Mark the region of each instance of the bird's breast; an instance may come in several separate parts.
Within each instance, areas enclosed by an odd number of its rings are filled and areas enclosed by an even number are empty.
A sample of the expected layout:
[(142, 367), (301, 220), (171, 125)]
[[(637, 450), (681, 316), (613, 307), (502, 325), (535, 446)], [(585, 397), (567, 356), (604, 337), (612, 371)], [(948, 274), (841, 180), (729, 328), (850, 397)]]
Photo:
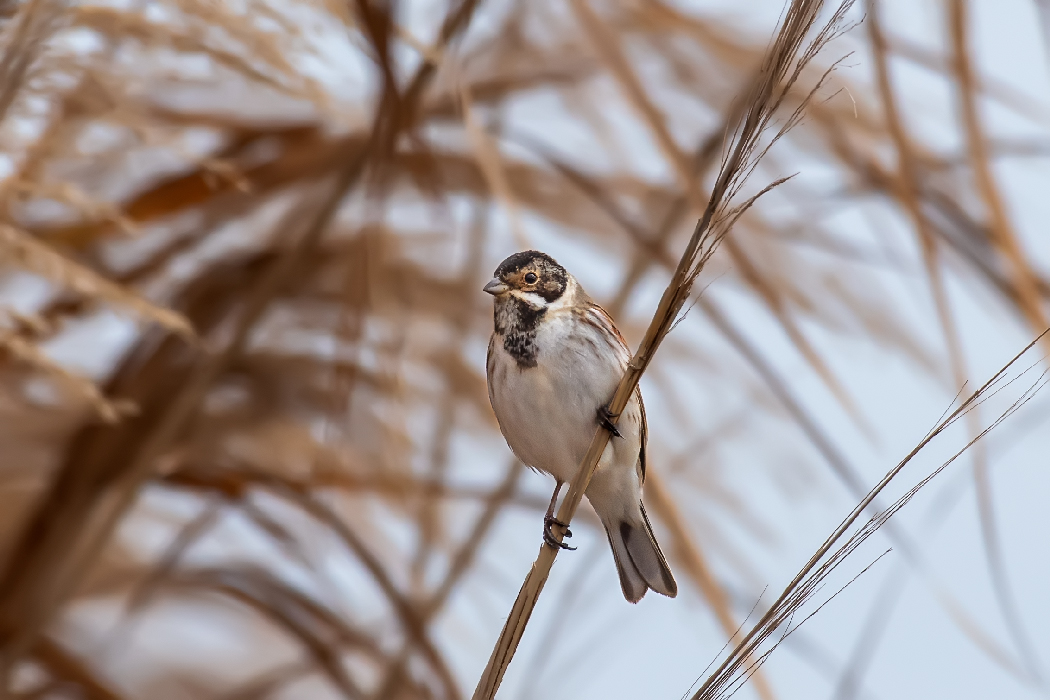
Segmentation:
[(531, 366), (522, 366), (506, 346), (505, 339), (494, 335), (489, 365), (490, 398), (502, 432), (513, 451), (523, 462), (565, 481), (571, 478), (588, 447), (596, 427), (596, 410), (609, 401), (627, 360), (590, 327), (576, 322), (566, 313), (540, 324), (535, 333), (536, 363)]

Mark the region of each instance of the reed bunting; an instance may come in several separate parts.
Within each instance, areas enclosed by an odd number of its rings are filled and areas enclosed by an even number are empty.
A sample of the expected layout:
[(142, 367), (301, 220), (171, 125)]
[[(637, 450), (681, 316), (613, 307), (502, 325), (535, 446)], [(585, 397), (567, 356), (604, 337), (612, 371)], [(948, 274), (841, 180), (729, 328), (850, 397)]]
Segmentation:
[(494, 296), (494, 331), (488, 346), (487, 373), (489, 398), (501, 430), (510, 448), (524, 464), (553, 476), (557, 483), (544, 520), (544, 541), (550, 546), (569, 547), (553, 538), (551, 525), (567, 528), (554, 518), (554, 508), (562, 485), (573, 478), (599, 424), (613, 433), (585, 493), (605, 528), (611, 546), (625, 599), (635, 604), (650, 590), (674, 598), (677, 585), (653, 534), (640, 499), (646, 466), (647, 425), (640, 389), (635, 392), (615, 426), (606, 408), (632, 355), (609, 315), (589, 298), (576, 279), (548, 255), (534, 250), (513, 254), (500, 264), (484, 291)]

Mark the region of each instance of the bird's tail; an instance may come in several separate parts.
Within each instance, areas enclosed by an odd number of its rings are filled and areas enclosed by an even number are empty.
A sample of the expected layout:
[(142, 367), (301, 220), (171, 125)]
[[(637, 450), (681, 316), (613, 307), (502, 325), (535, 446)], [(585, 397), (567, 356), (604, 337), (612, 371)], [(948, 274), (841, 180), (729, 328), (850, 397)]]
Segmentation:
[(677, 585), (664, 556), (656, 541), (643, 507), (640, 502), (641, 521), (634, 523), (624, 520), (614, 523), (605, 523), (606, 532), (612, 549), (624, 596), (630, 603), (637, 603), (645, 594), (648, 589), (672, 598), (677, 595)]

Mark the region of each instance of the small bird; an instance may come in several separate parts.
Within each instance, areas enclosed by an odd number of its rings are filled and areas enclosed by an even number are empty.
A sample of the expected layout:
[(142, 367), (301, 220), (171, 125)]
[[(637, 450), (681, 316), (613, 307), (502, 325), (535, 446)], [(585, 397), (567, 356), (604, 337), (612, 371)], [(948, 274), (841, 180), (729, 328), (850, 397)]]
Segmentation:
[(646, 465), (647, 424), (640, 389), (636, 391), (615, 425), (607, 407), (632, 355), (607, 312), (591, 300), (576, 279), (547, 254), (531, 250), (513, 254), (501, 263), (483, 290), (494, 296), (494, 330), (488, 346), (487, 375), (489, 398), (501, 430), (510, 448), (524, 464), (553, 476), (557, 483), (544, 520), (544, 542), (553, 547), (571, 548), (552, 537), (551, 525), (559, 525), (567, 538), (572, 533), (554, 517), (554, 509), (561, 486), (573, 478), (600, 424), (612, 434), (585, 493), (605, 528), (614, 557), (624, 597), (635, 604), (651, 589), (670, 598), (677, 595), (677, 584), (656, 541), (640, 500)]

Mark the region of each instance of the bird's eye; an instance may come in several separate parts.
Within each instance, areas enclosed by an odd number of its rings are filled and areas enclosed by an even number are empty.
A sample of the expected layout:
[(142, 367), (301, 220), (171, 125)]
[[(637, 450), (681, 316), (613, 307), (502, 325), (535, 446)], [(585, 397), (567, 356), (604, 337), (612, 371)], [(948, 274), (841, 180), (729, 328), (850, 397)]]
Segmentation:
[(528, 272), (524, 277), (524, 281), (529, 284), (535, 283), (538, 279), (536, 273)]

